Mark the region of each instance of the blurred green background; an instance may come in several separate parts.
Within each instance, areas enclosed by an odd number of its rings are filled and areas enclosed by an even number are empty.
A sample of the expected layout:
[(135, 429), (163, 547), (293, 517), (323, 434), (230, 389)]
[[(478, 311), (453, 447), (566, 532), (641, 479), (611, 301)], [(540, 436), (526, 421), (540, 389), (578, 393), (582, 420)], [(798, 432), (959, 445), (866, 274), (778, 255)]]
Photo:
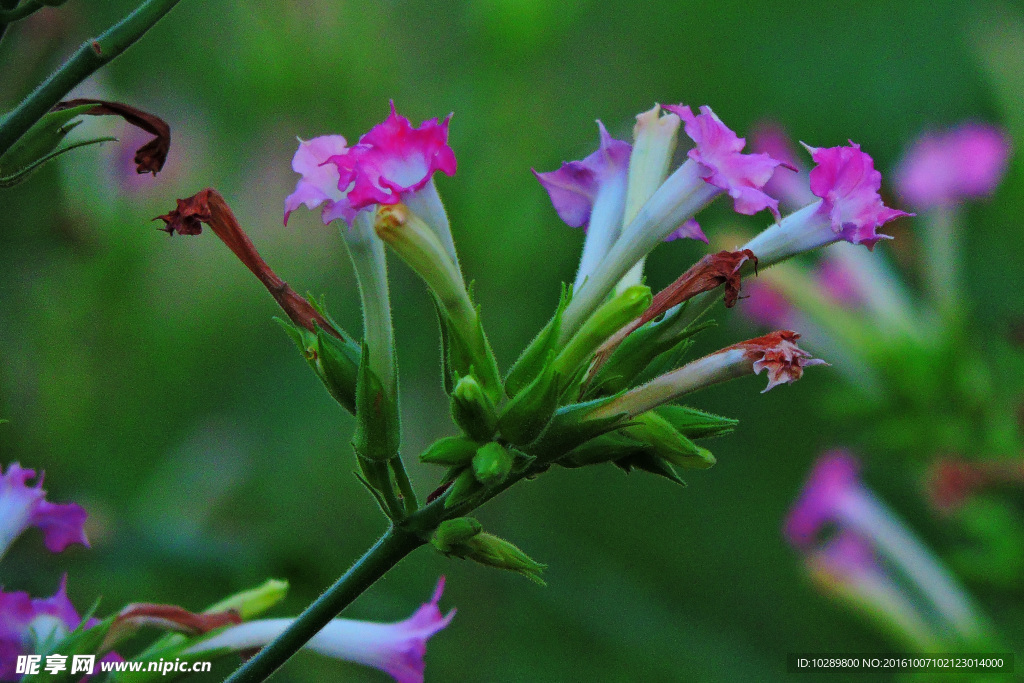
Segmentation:
[[(881, 3), (543, 1), (403, 2), (184, 0), (155, 30), (76, 93), (127, 102), (165, 117), (174, 130), (169, 164), (157, 178), (129, 173), (134, 134), (111, 119), (91, 119), (83, 128), (125, 140), (71, 155), (0, 198), (0, 406), (1, 460), (45, 469), (52, 500), (81, 502), (89, 512), (92, 547), (49, 556), (32, 537), (5, 558), (0, 584), (49, 596), (66, 570), (72, 598), (82, 610), (102, 594), (102, 615), (133, 601), (167, 602), (197, 609), (270, 576), (289, 580), (293, 589), (280, 615), (298, 613), (383, 531), (382, 516), (352, 475), (351, 418), (333, 403), (275, 323), (273, 301), (212, 235), (168, 238), (149, 220), (205, 186), (220, 189), (272, 267), (301, 292), (323, 293), (335, 317), (356, 334), (360, 323), (354, 280), (337, 231), (306, 211), (281, 226), (282, 203), (297, 179), (289, 168), (297, 137), (341, 132), (351, 141), (385, 116), (389, 97), (412, 122), (454, 111), (450, 141), (460, 164), (455, 178), (439, 178), (467, 278), (474, 280), (492, 345), (505, 368), (547, 319), (557, 300), (559, 283), (572, 278), (583, 235), (562, 225), (529, 169), (548, 170), (595, 149), (595, 117), (628, 140), (634, 116), (657, 101), (710, 105), (741, 136), (766, 117), (783, 123), (796, 138), (821, 147), (859, 141), (885, 172), (920, 130), (972, 118), (1002, 122), (1020, 139), (1024, 34), (1017, 6), (939, 0)], [(403, 619), (428, 596), (439, 573), (449, 576), (443, 607), (458, 606), (456, 621), (429, 644), (427, 679), (442, 681), (768, 681), (785, 679), (785, 653), (797, 651), (885, 651), (892, 647), (868, 626), (816, 593), (778, 531), (783, 516), (820, 449), (857, 442), (856, 430), (839, 431), (819, 406), (837, 374), (817, 369), (796, 385), (760, 395), (763, 379), (748, 379), (706, 391), (694, 405), (741, 418), (740, 431), (713, 444), (718, 466), (689, 476), (687, 490), (645, 474), (624, 475), (612, 466), (553, 472), (510, 491), (478, 513), (486, 526), (548, 564), (548, 588), (421, 549), (355, 603), (345, 616), (378, 620)], [(429, 299), (414, 274), (391, 258), (407, 461), (421, 493), (431, 490), (440, 472), (415, 463), (415, 454), (435, 438), (453, 433), (439, 377), (437, 326)], [(1021, 176), (1015, 167), (995, 200), (970, 212), (969, 279), (979, 328), (1001, 335), (1022, 305)], [(134, 5), (126, 0), (74, 0), (13, 28), (0, 47), (0, 106), (10, 107), (86, 38), (104, 29)], [(934, 544), (942, 545), (942, 530), (928, 519), (915, 482), (868, 469), (867, 479)], [(304, 653), (278, 675), (280, 681), (388, 681), (378, 672)], [(703, 254), (703, 244), (677, 242), (661, 247), (649, 263), (649, 282), (660, 289)], [(739, 218), (718, 204), (701, 218), (707, 233), (760, 228), (767, 217)], [(717, 311), (722, 325), (699, 342), (705, 352), (752, 334), (734, 312)], [(1021, 602), (987, 601), (985, 606), (1010, 623), (1024, 624)]]

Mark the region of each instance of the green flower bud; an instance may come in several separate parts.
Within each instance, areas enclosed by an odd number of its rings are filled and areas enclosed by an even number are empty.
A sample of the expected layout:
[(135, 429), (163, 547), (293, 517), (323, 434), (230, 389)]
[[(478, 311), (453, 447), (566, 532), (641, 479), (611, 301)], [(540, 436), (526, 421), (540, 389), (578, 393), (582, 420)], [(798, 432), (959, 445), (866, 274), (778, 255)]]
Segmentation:
[(378, 377), (370, 368), (368, 347), (364, 344), (356, 390), (356, 428), (353, 438), (353, 446), (357, 454), (363, 459), (376, 462), (385, 462), (398, 455), (401, 430), (397, 402), (392, 394), (386, 390)]
[(469, 465), (477, 451), (479, 444), (473, 440), (462, 437), (446, 437), (437, 441), (420, 455), (420, 461), (427, 464), (433, 464), (451, 467)]
[(513, 458), (503, 446), (495, 442), (491, 442), (479, 448), (473, 458), (472, 465), (474, 475), (479, 482), (485, 486), (494, 486), (503, 482), (510, 472), (513, 464)]
[(470, 438), (480, 442), (486, 442), (493, 437), (497, 429), (497, 417), (493, 403), (484, 391), (474, 375), (468, 375), (460, 378), (454, 387), (451, 396), (451, 411), (453, 419)]
[(472, 537), (463, 545), (458, 548), (454, 554), (464, 557), (485, 565), (518, 573), (540, 585), (546, 585), (540, 575), (547, 565), (535, 561), (512, 543), (486, 532), (480, 532)]
[(214, 613), (235, 610), (243, 620), (248, 620), (264, 612), (285, 598), (289, 587), (288, 581), (270, 579), (260, 586), (237, 593), (224, 599), (205, 610), (206, 613)]
[(476, 519), (468, 517), (460, 517), (442, 522), (435, 531), (431, 539), (432, 545), (441, 552), (447, 555), (454, 554), (459, 547), (465, 544), (468, 540), (482, 531), (482, 525)]
[(695, 444), (680, 432), (666, 419), (653, 412), (649, 412), (638, 416), (631, 421), (636, 424), (621, 428), (621, 432), (637, 441), (649, 445), (654, 455), (680, 467), (691, 469), (708, 469), (717, 462), (711, 452)]
[(658, 415), (666, 420), (677, 430), (689, 439), (700, 439), (718, 436), (734, 431), (738, 424), (738, 420), (709, 413), (685, 406), (675, 405), (666, 405), (658, 407), (655, 411)]

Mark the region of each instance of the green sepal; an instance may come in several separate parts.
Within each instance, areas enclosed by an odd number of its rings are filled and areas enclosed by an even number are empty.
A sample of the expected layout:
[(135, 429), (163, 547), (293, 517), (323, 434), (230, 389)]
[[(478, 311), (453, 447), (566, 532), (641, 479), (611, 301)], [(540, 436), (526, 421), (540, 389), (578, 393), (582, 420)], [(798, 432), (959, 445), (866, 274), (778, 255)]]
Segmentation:
[(537, 440), (524, 449), (529, 453), (536, 456), (542, 464), (553, 462), (571, 450), (591, 439), (626, 425), (626, 412), (618, 413), (603, 418), (593, 418), (587, 417), (597, 409), (611, 402), (618, 396), (610, 396), (581, 403), (572, 404), (558, 409), (545, 430)]
[(61, 148), (51, 152), (9, 175), (0, 175), (0, 189), (12, 187), (24, 181), (37, 169), (49, 161), (75, 149), (105, 142), (115, 142), (117, 138), (110, 136), (102, 136), (69, 144)]
[[(39, 673), (34, 675), (26, 675), (19, 680), (23, 683), (74, 683), (82, 678), (81, 672), (71, 675), (71, 663), (74, 655), (86, 655), (98, 653), (115, 621), (116, 616), (110, 616), (88, 628), (84, 626), (92, 616), (97, 606), (98, 601), (83, 617), (77, 627), (60, 639), (51, 636), (44, 641), (36, 644), (35, 653), (43, 656)], [(54, 674), (48, 673), (45, 669), (45, 657), (50, 654), (59, 654), (67, 657), (65, 670)]]
[[(385, 462), (398, 455), (401, 430), (397, 401), (384, 388), (380, 380), (369, 366), (369, 349), (364, 343), (360, 360), (356, 390), (356, 428), (353, 437), (353, 446), (357, 454), (364, 459), (380, 462)], [(371, 484), (378, 484), (370, 479)]]
[(552, 349), (540, 373), (526, 388), (521, 390), (506, 404), (505, 409), (498, 421), (498, 428), (503, 438), (513, 444), (520, 445), (528, 444), (537, 439), (551, 420), (558, 406), (561, 377), (553, 368), (553, 361), (557, 353)]
[(369, 460), (361, 457), (357, 453), (357, 462), (360, 468), (353, 473), (359, 481), (371, 494), (384, 514), (390, 518), (396, 514), (389, 505), (382, 492), (392, 487), (389, 469), (387, 463)]
[(454, 554), (474, 561), (489, 567), (515, 572), (542, 586), (547, 586), (542, 577), (542, 572), (548, 566), (534, 560), (512, 543), (486, 532), (480, 532), (471, 538)]
[(680, 367), (685, 363), (693, 336), (707, 329), (717, 326), (715, 320), (707, 320), (698, 324), (692, 325), (684, 330), (680, 335), (680, 342), (666, 352), (658, 356), (640, 372), (634, 380), (633, 385), (640, 385)]
[(433, 303), (438, 320), (440, 335), (442, 375), (443, 387), (446, 395), (451, 395), (454, 388), (456, 377), (452, 369), (450, 361), (451, 348), (448, 325), (444, 311), (442, 306), (436, 295), (431, 291), (429, 291), (432, 303)]
[(578, 467), (615, 461), (653, 452), (651, 446), (625, 435), (620, 430), (598, 436), (576, 447), (557, 461), (559, 465), (566, 467)]
[(445, 374), (445, 390), (450, 394), (461, 377), (474, 374), (490, 400), (496, 404), (502, 400), (504, 392), (496, 360), (491, 349), (482, 325), (479, 306), (475, 306), (475, 319), (472, 324), (472, 328), (464, 333), (473, 336), (481, 348), (479, 354), (473, 350), (471, 341), (463, 336), (462, 331), (450, 318), (440, 302), (435, 299), (435, 305), (443, 328), (447, 328), (442, 333), (443, 370)]
[(472, 468), (466, 468), (455, 478), (446, 496), (444, 506), (446, 510), (467, 501), (479, 493), (482, 489), (481, 484), (477, 481)]
[(687, 469), (707, 469), (713, 466), (716, 461), (710, 451), (695, 444), (688, 438), (682, 434), (667, 420), (654, 412), (648, 412), (634, 418), (634, 424), (620, 430), (625, 435), (650, 446), (654, 455), (674, 465)]
[(502, 445), (496, 442), (490, 442), (480, 447), (474, 456), (472, 462), (472, 468), (475, 478), (483, 485), (487, 487), (495, 486), (501, 483), (508, 477), (513, 465), (513, 457)]
[(589, 383), (586, 396), (600, 396), (618, 392), (652, 378), (677, 367), (693, 342), (692, 337), (714, 324), (713, 320), (690, 326), (681, 332), (673, 334), (668, 333), (672, 328), (672, 324), (685, 308), (684, 304), (677, 313), (650, 322), (640, 327), (623, 340)]
[(687, 486), (686, 482), (680, 478), (674, 467), (668, 462), (648, 452), (639, 454), (615, 461), (615, 465), (619, 467), (628, 473), (634, 468), (639, 469), (666, 478), (679, 485), (685, 487)]
[(645, 285), (632, 285), (600, 306), (565, 345), (554, 362), (554, 368), (564, 376), (571, 376), (587, 363), (594, 353), (607, 339), (641, 315), (651, 305), (652, 297), (650, 288)]
[(483, 389), (474, 374), (460, 377), (451, 393), (451, 412), (453, 420), (470, 438), (480, 442), (489, 441), (496, 433), (498, 420), (494, 404)]
[(87, 104), (46, 114), (41, 118), (10, 147), (0, 158), (0, 176), (6, 176), (32, 166), (55, 150), (69, 132), (82, 122), (72, 120), (96, 106), (92, 104)]
[(514, 397), (535, 382), (537, 378), (553, 360), (550, 354), (557, 351), (556, 345), (560, 332), (562, 316), (572, 297), (572, 287), (563, 282), (559, 302), (552, 318), (526, 348), (510, 369), (505, 381), (505, 389), (510, 397)]
[(332, 397), (348, 411), (355, 414), (356, 410), (356, 391), (361, 351), (359, 344), (350, 339), (341, 340), (317, 326), (316, 334), (279, 317), (272, 318), (278, 323), (293, 342)]
[(656, 413), (670, 423), (677, 430), (689, 439), (700, 439), (720, 436), (734, 431), (738, 424), (738, 420), (713, 414), (686, 406), (678, 405), (664, 405), (654, 409)]
[(453, 554), (457, 549), (482, 531), (482, 524), (477, 520), (470, 517), (460, 517), (444, 521), (438, 526), (431, 538), (431, 544), (440, 552), (447, 555)]
[[(249, 620), (261, 614), (277, 604), (286, 597), (289, 586), (288, 581), (269, 579), (258, 587), (241, 591), (221, 600), (204, 610), (206, 614), (235, 610), (244, 621)], [(170, 633), (162, 636), (139, 654), (133, 657), (133, 661), (154, 661), (162, 658), (166, 661), (181, 657), (181, 652), (202, 639), (175, 633)], [(113, 680), (129, 680), (137, 682), (163, 677), (159, 672), (143, 672), (135, 675), (120, 677), (114, 676)], [(209, 653), (197, 653), (195, 659), (206, 659), (203, 655)]]
[(420, 461), (426, 464), (432, 464), (453, 467), (469, 466), (479, 446), (477, 442), (461, 436), (443, 437), (436, 441), (419, 456)]

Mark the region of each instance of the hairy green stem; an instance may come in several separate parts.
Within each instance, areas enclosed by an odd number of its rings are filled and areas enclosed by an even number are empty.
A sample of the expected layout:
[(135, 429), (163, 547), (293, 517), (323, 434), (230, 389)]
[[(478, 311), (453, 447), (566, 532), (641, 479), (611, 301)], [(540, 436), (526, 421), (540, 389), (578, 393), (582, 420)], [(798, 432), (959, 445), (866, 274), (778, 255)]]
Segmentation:
[(393, 526), (344, 574), (300, 615), (287, 630), (253, 657), (226, 679), (226, 683), (253, 683), (264, 680), (271, 675), (357, 597), (407, 555), (425, 542), (420, 536), (398, 527)]
[(44, 6), (35, 0), (30, 0), (23, 5), (15, 7), (11, 9), (0, 9), (0, 24), (7, 24), (22, 19), (26, 18)]
[(443, 496), (434, 501), (391, 528), (343, 575), (315, 601), (300, 614), (286, 631), (251, 658), (230, 676), (224, 683), (258, 683), (265, 680), (285, 663), (357, 597), (419, 546), (426, 544), (432, 532), (444, 520), (464, 515), (485, 503), (527, 476), (529, 469), (511, 475), (501, 484), (487, 491), (479, 497), (450, 509), (445, 509)]
[(0, 155), (4, 154), (10, 147), (72, 89), (97, 70), (115, 58), (138, 40), (181, 0), (146, 0), (131, 13), (96, 39), (85, 41), (63, 65), (43, 82), (0, 122)]

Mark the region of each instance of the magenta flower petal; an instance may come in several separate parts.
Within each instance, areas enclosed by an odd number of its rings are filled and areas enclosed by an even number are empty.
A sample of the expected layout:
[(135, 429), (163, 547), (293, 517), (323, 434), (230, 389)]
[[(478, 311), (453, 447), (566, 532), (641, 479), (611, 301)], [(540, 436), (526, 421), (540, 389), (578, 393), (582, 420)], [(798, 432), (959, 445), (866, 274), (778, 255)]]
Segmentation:
[(341, 217), (349, 222), (356, 212), (348, 201), (344, 192), (339, 189), (340, 178), (338, 170), (334, 165), (326, 164), (327, 160), (333, 156), (345, 153), (347, 146), (345, 138), (339, 135), (327, 135), (300, 142), (292, 162), (292, 169), (302, 176), (296, 185), (295, 191), (286, 198), (285, 203), (284, 221), (286, 225), (291, 212), (304, 204), (308, 209), (313, 209), (323, 204), (322, 218), (325, 225), (335, 218)]
[(833, 450), (822, 455), (815, 464), (800, 496), (790, 511), (784, 526), (784, 534), (794, 546), (806, 548), (814, 545), (822, 528), (835, 520), (836, 511), (841, 507), (845, 498), (861, 489), (859, 478), (859, 463), (853, 455), (845, 450)]
[(80, 618), (66, 594), (66, 575), (62, 579), (59, 589), (53, 596), (43, 599), (32, 598), (25, 592), (5, 592), (0, 589), (0, 681), (19, 681), (22, 675), (15, 673), (17, 656), (31, 653), (34, 639), (33, 631), (42, 636), (53, 633), (55, 629), (70, 632), (80, 625)]
[(56, 504), (46, 501), (41, 476), (34, 487), (26, 483), (35, 476), (35, 471), (21, 467), (17, 462), (9, 466), (6, 475), (0, 469), (0, 557), (11, 543), (29, 527), (35, 526), (43, 530), (45, 546), (52, 552), (60, 552), (73, 543), (79, 543), (88, 547), (88, 542), (84, 532), (85, 510), (76, 504)]
[(409, 120), (397, 114), (392, 101), (389, 117), (361, 137), (357, 145), (328, 159), (340, 172), (339, 190), (347, 190), (350, 203), (356, 211), (375, 204), (395, 204), (400, 202), (404, 194), (422, 189), (429, 181), (436, 170), (451, 176), (455, 174), (457, 165), (454, 153), (447, 141), (450, 115), (440, 123), (436, 118), (423, 122), (419, 128), (413, 128)]
[(1011, 151), (1011, 144), (1004, 132), (994, 126), (977, 123), (966, 123), (945, 132), (924, 134), (916, 141), (900, 163), (896, 173), (897, 194), (909, 204), (922, 209), (955, 205), (966, 200), (984, 197), (993, 193), (1003, 178)]
[(679, 227), (667, 236), (664, 241), (668, 242), (683, 238), (696, 239), (701, 241), (707, 244), (709, 241), (696, 220), (691, 218), (686, 221)]
[(702, 179), (727, 193), (734, 201), (734, 207), (737, 212), (750, 215), (767, 208), (779, 220), (778, 201), (764, 192), (763, 188), (781, 162), (766, 154), (742, 154), (746, 139), (740, 138), (717, 117), (709, 106), (701, 106), (699, 115), (694, 115), (688, 105), (662, 105), (665, 109), (679, 115), (684, 122), (684, 131), (695, 142), (695, 147), (688, 152), (688, 157), (702, 166)]
[(850, 145), (830, 148), (808, 148), (816, 165), (810, 172), (811, 191), (824, 201), (821, 208), (828, 216), (833, 230), (840, 239), (856, 244), (865, 244), (870, 250), (877, 241), (892, 237), (877, 233), (877, 229), (894, 218), (913, 215), (902, 211), (886, 207), (880, 198), (881, 175), (874, 167), (873, 159), (861, 150), (859, 145), (850, 141)]
[(612, 138), (602, 123), (598, 121), (600, 136), (600, 148), (581, 161), (566, 162), (556, 171), (534, 173), (538, 180), (548, 192), (554, 207), (560, 218), (571, 227), (586, 227), (589, 222), (594, 203), (603, 185), (617, 179), (624, 181), (628, 168), (632, 148), (629, 143)]

